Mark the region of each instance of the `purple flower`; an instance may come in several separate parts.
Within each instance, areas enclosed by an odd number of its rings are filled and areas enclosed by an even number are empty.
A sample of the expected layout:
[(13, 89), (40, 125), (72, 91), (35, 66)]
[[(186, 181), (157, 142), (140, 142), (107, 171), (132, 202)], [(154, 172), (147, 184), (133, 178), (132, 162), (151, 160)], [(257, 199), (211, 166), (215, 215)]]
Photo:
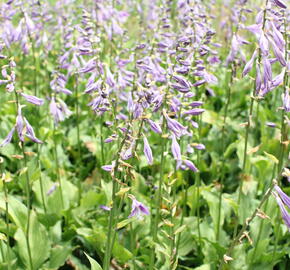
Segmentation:
[(184, 160), (183, 162), (186, 166), (187, 167), (192, 171), (194, 172), (198, 172), (198, 170), (194, 164), (190, 161), (188, 160)]
[(275, 185), (275, 189), (278, 194), (285, 205), (290, 209), (290, 198), (287, 194), (283, 192), (281, 188), (277, 185)]
[(100, 205), (100, 208), (106, 211), (110, 211), (111, 209), (111, 208), (105, 205)]
[(9, 132), (7, 136), (0, 145), (0, 147), (3, 147), (11, 142), (15, 129), (15, 127), (13, 127), (10, 132)]
[(179, 138), (182, 134), (183, 135), (187, 133), (187, 127), (185, 127), (177, 121), (173, 119), (171, 119), (164, 111), (164, 115), (167, 121), (167, 123), (168, 129), (172, 131), (175, 135), (175, 136)]
[(273, 33), (273, 39), (277, 47), (282, 51), (284, 50), (285, 46), (285, 41), (282, 34), (278, 30), (273, 22), (272, 23), (271, 25), (273, 30), (272, 35)]
[(51, 98), (50, 107), (50, 112), (54, 118), (54, 120), (56, 124), (62, 121), (66, 118), (70, 116), (72, 113), (68, 108), (67, 106), (62, 100), (58, 99), (58, 103), (57, 104), (54, 97)]
[(18, 134), (19, 139), (22, 141), (24, 141), (24, 136), (23, 132), (24, 126), (24, 122), (23, 120), (21, 107), (20, 105), (18, 109), (18, 114), (16, 118), (16, 130)]
[(142, 136), (144, 136), (143, 140), (144, 144), (144, 154), (147, 160), (148, 164), (152, 165), (153, 163), (153, 158), (152, 151), (148, 142), (147, 137), (146, 139), (145, 135)]
[(264, 57), (263, 59), (264, 73), (264, 77), (266, 81), (271, 81), (272, 79), (272, 71), (271, 64), (268, 58)]
[(190, 103), (189, 106), (193, 107), (197, 107), (203, 105), (203, 102), (201, 101), (194, 101)]
[(281, 0), (273, 0), (276, 5), (281, 8), (286, 9), (287, 7), (285, 3)]
[(148, 119), (147, 121), (150, 126), (151, 130), (156, 133), (161, 134), (162, 132), (160, 125), (158, 123), (151, 121), (153, 120)]
[(243, 77), (247, 75), (251, 70), (253, 66), (254, 61), (257, 55), (257, 51), (255, 50), (250, 60), (248, 61), (250, 62), (247, 62), (244, 68), (242, 75)]
[(262, 86), (262, 78), (259, 64), (257, 62), (256, 69), (256, 80), (255, 85), (256, 83), (256, 94), (259, 94), (260, 90)]
[(276, 126), (276, 124), (272, 122), (266, 122), (266, 124), (268, 127), (275, 128)]
[(171, 149), (173, 156), (175, 160), (180, 161), (181, 159), (181, 152), (180, 147), (176, 139), (176, 136), (174, 135), (172, 135), (172, 140)]
[(259, 38), (259, 46), (261, 50), (263, 55), (266, 56), (269, 54), (269, 44), (268, 40), (265, 35), (264, 32), (261, 32), (261, 34)]
[(186, 115), (198, 115), (202, 114), (205, 110), (204, 109), (194, 108), (196, 109), (192, 109), (184, 112), (183, 114)]
[(198, 150), (204, 150), (206, 148), (204, 144), (193, 144), (193, 147), (197, 149)]
[(271, 44), (272, 45), (274, 54), (277, 59), (281, 64), (282, 66), (286, 66), (286, 63), (284, 55), (282, 52), (276, 45), (272, 40), (270, 40)]
[(44, 100), (40, 98), (38, 98), (32, 95), (28, 95), (23, 93), (20, 94), (26, 99), (26, 101), (35, 105), (40, 106), (44, 104)]
[(57, 184), (53, 184), (51, 188), (47, 191), (46, 195), (49, 196), (56, 190), (57, 186)]
[(113, 163), (112, 165), (105, 165), (101, 167), (103, 170), (110, 172), (112, 172), (114, 168), (114, 167)]
[(277, 202), (281, 212), (282, 216), (283, 219), (285, 223), (288, 228), (289, 232), (290, 230), (290, 216), (288, 212), (283, 203), (283, 202), (279, 196), (276, 192), (273, 192), (273, 194)]
[(286, 89), (286, 91), (283, 95), (283, 105), (284, 109), (286, 112), (290, 112), (290, 102), (289, 89)]
[(44, 143), (36, 137), (34, 131), (32, 127), (29, 123), (25, 117), (24, 116), (24, 120), (26, 125), (26, 136), (32, 140), (34, 142), (40, 144)]
[(129, 214), (128, 218), (135, 217), (139, 218), (137, 219), (142, 219), (144, 215), (148, 215), (150, 214), (149, 210), (145, 205), (138, 201), (137, 202), (136, 198), (132, 195), (127, 196), (132, 200), (132, 207), (130, 215)]
[(282, 72), (275, 77), (273, 79), (271, 82), (271, 89), (273, 89), (279, 86), (280, 85), (282, 85), (284, 80), (285, 69), (283, 69)]

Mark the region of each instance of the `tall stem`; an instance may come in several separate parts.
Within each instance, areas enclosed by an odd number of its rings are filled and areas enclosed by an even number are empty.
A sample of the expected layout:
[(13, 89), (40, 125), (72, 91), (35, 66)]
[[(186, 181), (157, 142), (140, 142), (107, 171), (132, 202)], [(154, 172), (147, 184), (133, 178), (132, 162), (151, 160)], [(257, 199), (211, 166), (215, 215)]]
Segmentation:
[(77, 139), (77, 154), (78, 152), (77, 159), (77, 163), (76, 161), (78, 178), (77, 180), (78, 190), (78, 205), (80, 205), (82, 190), (82, 185), (80, 175), (80, 170), (81, 152), (81, 143), (80, 136), (79, 117), (79, 101), (78, 82), (78, 78), (76, 73), (75, 76), (75, 98), (76, 102), (75, 107), (76, 121)]
[(229, 84), (227, 90), (227, 99), (225, 107), (223, 120), (222, 133), (221, 141), (222, 151), (222, 163), (221, 167), (222, 171), (220, 182), (219, 202), (218, 213), (217, 231), (216, 234), (216, 239), (218, 242), (220, 238), (221, 222), (221, 216), (222, 200), (223, 186), (225, 175), (225, 160), (226, 162), (225, 155), (225, 136), (226, 124), (228, 112), (229, 105), (231, 100), (231, 89), (233, 85), (233, 80), (236, 75), (236, 67), (234, 64), (234, 68), (232, 64), (231, 69), (231, 76)]
[(25, 232), (27, 248), (29, 260), (30, 270), (33, 270), (33, 264), (31, 252), (30, 241), (29, 237), (30, 231), (30, 224), (31, 206), (31, 191), (30, 187), (29, 174), (27, 164), (27, 160), (25, 152), (25, 147), (23, 142), (21, 142), (21, 147), (24, 159), (24, 165), (26, 169), (26, 174), (25, 172), (26, 178), (26, 184), (27, 202), (27, 217), (26, 234)]
[[(160, 167), (160, 173), (158, 185), (157, 198), (155, 202), (156, 215), (152, 225), (152, 231), (153, 241), (157, 243), (158, 238), (157, 237), (158, 224), (159, 220), (161, 203), (162, 199), (162, 189), (164, 173), (164, 167), (165, 151), (165, 147), (166, 143), (165, 138), (161, 138), (161, 148)], [(150, 256), (149, 270), (153, 270), (154, 268), (155, 254), (155, 249), (152, 247), (151, 251)], [(165, 128), (165, 117), (163, 117), (162, 130), (166, 129)]]
[(61, 178), (60, 173), (59, 161), (58, 156), (57, 147), (56, 136), (55, 138), (56, 129), (55, 122), (53, 125), (53, 135), (54, 153), (55, 161), (56, 171), (57, 179), (59, 186), (59, 191), (61, 203), (62, 209), (64, 209), (64, 203), (63, 194)]
[[(31, 205), (31, 193), (29, 177), (29, 173), (27, 165), (27, 160), (25, 152), (25, 147), (23, 142), (21, 140), (21, 142), (20, 146), (22, 151), (24, 162), (24, 166), (26, 169), (26, 174), (25, 172), (26, 180), (26, 190), (27, 200), (26, 204), (27, 210), (27, 221), (25, 234), (27, 249), (28, 253), (30, 270), (34, 270), (33, 265), (31, 253), (30, 242), (29, 236), (30, 232), (30, 225)], [(16, 101), (16, 116), (17, 116), (19, 109), (19, 105), (20, 107), (19, 101), (18, 94), (14, 88), (14, 93)]]
[[(1, 168), (1, 173), (3, 184), (4, 193), (5, 199), (5, 217), (6, 229), (7, 247), (7, 264), (8, 270), (12, 269), (11, 268), (11, 264), (10, 247), (10, 236), (9, 219), (9, 212), (8, 197), (8, 193), (7, 189), (6, 182), (3, 176), (3, 167), (2, 169), (3, 160), (4, 159), (0, 158)], [(4, 260), (4, 255), (3, 258)]]
[(111, 255), (114, 243), (114, 237), (112, 237), (113, 231), (112, 231), (114, 226), (116, 214), (117, 206), (116, 194), (118, 186), (118, 184), (117, 179), (119, 174), (118, 172), (119, 164), (119, 160), (123, 147), (125, 144), (129, 130), (129, 125), (128, 127), (121, 143), (118, 150), (113, 173), (113, 177), (112, 178), (113, 182), (112, 195), (111, 193), (112, 199), (112, 207), (110, 213), (108, 229), (106, 247), (105, 252), (105, 256), (103, 266), (104, 270), (109, 270)]

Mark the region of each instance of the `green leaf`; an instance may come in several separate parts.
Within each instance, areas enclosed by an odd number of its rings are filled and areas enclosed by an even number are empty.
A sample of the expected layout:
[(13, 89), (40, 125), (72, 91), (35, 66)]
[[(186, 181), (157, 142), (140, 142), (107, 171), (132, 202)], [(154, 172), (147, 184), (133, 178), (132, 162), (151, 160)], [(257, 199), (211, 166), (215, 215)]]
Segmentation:
[[(39, 269), (40, 267), (49, 256), (50, 246), (49, 240), (47, 234), (45, 227), (40, 223), (38, 221), (34, 212), (31, 212), (30, 221), (30, 225), (29, 238), (30, 246), (32, 261), (34, 269)], [(17, 243), (17, 247), (19, 255), (21, 259), (29, 270), (29, 258), (26, 239), (25, 235), (25, 231), (19, 228), (16, 232), (14, 237)]]
[[(35, 269), (39, 269), (43, 262), (48, 258), (49, 254), (50, 246), (48, 238), (46, 229), (37, 219), (35, 212), (31, 210), (30, 217), (30, 224), (29, 239), (33, 266)], [(8, 195), (9, 211), (9, 215), (18, 228), (16, 232), (14, 237), (17, 243), (17, 247), (20, 258), (29, 270), (29, 258), (27, 248), (27, 243), (25, 235), (27, 223), (27, 207), (14, 197)], [(0, 194), (0, 208), (5, 209), (5, 201), (3, 195), (4, 194)]]
[(91, 266), (91, 270), (102, 270), (102, 267), (92, 258), (87, 254), (85, 253), (86, 256), (90, 262)]
[(55, 269), (57, 269), (64, 264), (72, 249), (73, 248), (67, 245), (62, 246), (58, 245), (51, 249), (49, 264), (49, 267)]

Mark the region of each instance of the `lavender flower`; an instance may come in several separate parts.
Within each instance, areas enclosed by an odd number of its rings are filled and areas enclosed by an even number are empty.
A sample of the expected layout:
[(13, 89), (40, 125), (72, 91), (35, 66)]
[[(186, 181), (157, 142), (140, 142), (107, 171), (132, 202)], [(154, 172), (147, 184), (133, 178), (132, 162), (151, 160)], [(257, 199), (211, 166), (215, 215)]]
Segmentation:
[(186, 115), (199, 115), (203, 113), (204, 112), (206, 111), (203, 109), (195, 108), (184, 112), (183, 114)]
[(279, 7), (285, 9), (287, 8), (286, 4), (281, 0), (273, 0), (274, 3)]
[(72, 113), (68, 108), (67, 106), (62, 100), (58, 99), (58, 103), (57, 104), (54, 97), (51, 98), (50, 107), (50, 112), (53, 117), (56, 124), (62, 121), (66, 118), (70, 116)]
[(35, 105), (40, 106), (44, 104), (44, 100), (40, 98), (38, 98), (32, 95), (28, 95), (24, 93), (21, 93), (21, 94), (25, 99), (26, 101)]
[(105, 211), (110, 211), (111, 209), (111, 208), (105, 205), (100, 205), (100, 208)]
[(153, 120), (147, 119), (148, 124), (149, 124), (152, 131), (156, 133), (161, 134), (162, 132), (160, 125), (158, 123), (151, 121)]
[(290, 100), (289, 89), (286, 89), (286, 92), (282, 95), (283, 101), (283, 105), (284, 109), (286, 112), (290, 112)]
[(15, 131), (15, 127), (13, 127), (10, 132), (9, 132), (7, 136), (0, 145), (0, 147), (3, 147), (11, 142), (13, 135)]
[(105, 165), (101, 167), (103, 170), (110, 172), (112, 172), (114, 168), (114, 165)]
[(144, 136), (143, 140), (144, 144), (144, 154), (147, 160), (148, 164), (152, 165), (153, 163), (153, 158), (152, 151), (148, 142), (147, 137), (146, 139), (145, 135), (142, 136)]
[(136, 198), (132, 195), (127, 196), (132, 200), (132, 206), (130, 216), (129, 214), (128, 218), (137, 217), (139, 219), (143, 219), (144, 214), (145, 215), (149, 215), (150, 214), (149, 210), (145, 205), (138, 201), (137, 202)]
[(253, 66), (254, 61), (257, 55), (257, 51), (255, 50), (250, 60), (248, 61), (250, 62), (247, 62), (244, 68), (242, 75), (243, 77), (247, 75), (251, 70)]
[(268, 127), (275, 128), (276, 126), (276, 124), (272, 122), (266, 122), (266, 124)]
[(20, 105), (18, 108), (18, 113), (16, 119), (16, 130), (18, 134), (19, 139), (22, 141), (24, 141), (24, 132), (23, 134), (24, 130), (23, 131), (24, 127), (24, 123), (22, 115), (22, 110)]
[(188, 160), (184, 160), (183, 162), (187, 168), (188, 168), (192, 171), (194, 172), (198, 172), (198, 170), (194, 164), (190, 161)]
[(281, 212), (282, 216), (283, 219), (285, 223), (288, 228), (289, 232), (290, 230), (290, 216), (286, 208), (285, 207), (283, 202), (277, 193), (273, 192), (273, 194), (276, 200)]
[(175, 160), (180, 161), (181, 159), (181, 152), (180, 147), (176, 139), (176, 137), (173, 133), (172, 138), (172, 140), (171, 149), (173, 156)]
[(204, 144), (193, 144), (192, 146), (198, 150), (204, 150), (206, 148)]
[(53, 184), (51, 188), (47, 191), (46, 195), (49, 196), (56, 190), (57, 186), (57, 184)]
[(277, 185), (275, 185), (275, 189), (281, 199), (286, 206), (290, 209), (290, 198), (287, 194), (283, 192), (281, 188)]
[(167, 125), (170, 131), (171, 130), (174, 134), (175, 136), (179, 138), (181, 136), (187, 133), (187, 127), (185, 127), (177, 121), (173, 119), (171, 119), (164, 111), (164, 115), (167, 121)]
[(24, 118), (24, 119), (26, 127), (26, 136), (32, 140), (34, 142), (40, 144), (44, 143), (43, 142), (37, 138), (36, 137), (34, 131), (32, 127), (29, 123), (25, 117)]

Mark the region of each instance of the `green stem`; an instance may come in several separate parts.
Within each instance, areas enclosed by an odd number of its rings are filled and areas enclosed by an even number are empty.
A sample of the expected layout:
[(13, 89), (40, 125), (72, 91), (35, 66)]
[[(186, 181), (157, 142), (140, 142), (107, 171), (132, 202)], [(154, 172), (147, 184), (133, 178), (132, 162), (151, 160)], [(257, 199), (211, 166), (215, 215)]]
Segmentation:
[(135, 244), (135, 237), (133, 229), (132, 223), (130, 223), (130, 245), (131, 251), (133, 255), (133, 261), (132, 259), (133, 265), (133, 270), (137, 269), (136, 268), (135, 258), (136, 254), (135, 253), (136, 249)]
[[(112, 207), (110, 213), (108, 229), (106, 247), (105, 252), (105, 256), (103, 266), (104, 270), (109, 270), (111, 255), (114, 243), (114, 237), (112, 237), (113, 232), (112, 231), (113, 228), (115, 223), (115, 219), (117, 207), (116, 193), (118, 188), (118, 184), (117, 179), (118, 175), (119, 160), (123, 147), (125, 144), (129, 130), (129, 125), (121, 143), (118, 150), (117, 155), (116, 162), (114, 168), (113, 176), (112, 178), (113, 182), (112, 195), (111, 193), (112, 199)], [(113, 239), (113, 241), (110, 240)]]
[[(256, 242), (254, 247), (253, 256), (252, 254), (250, 264), (251, 266), (254, 262), (256, 257), (256, 253), (258, 248), (258, 245), (260, 240), (264, 225), (264, 219), (262, 219), (260, 223), (259, 230)], [(276, 164), (274, 164), (272, 172), (272, 176), (271, 179), (273, 179), (276, 171)], [(264, 211), (265, 212), (267, 211), (268, 203), (268, 199), (265, 204)]]
[[(152, 225), (152, 230), (153, 241), (156, 243), (158, 239), (157, 236), (158, 224), (160, 215), (160, 211), (162, 199), (162, 189), (164, 173), (164, 165), (165, 155), (166, 143), (165, 138), (161, 138), (161, 147), (160, 168), (160, 172), (159, 181), (158, 185), (157, 198), (155, 202), (156, 215)], [(155, 249), (152, 247), (151, 251), (150, 256), (149, 270), (153, 270), (154, 268), (155, 254)], [(162, 130), (165, 130), (165, 117), (163, 116)]]
[(231, 75), (230, 82), (227, 89), (227, 99), (225, 107), (223, 120), (222, 133), (221, 141), (222, 153), (222, 166), (221, 164), (222, 172), (220, 182), (219, 202), (218, 213), (218, 220), (217, 225), (216, 240), (218, 241), (220, 240), (221, 220), (221, 215), (222, 199), (223, 187), (225, 175), (225, 160), (226, 162), (225, 155), (225, 133), (227, 121), (228, 110), (231, 99), (231, 90), (233, 83), (234, 78), (236, 74), (236, 70), (232, 65), (231, 70)]
[[(183, 226), (184, 220), (185, 215), (186, 217), (186, 211), (188, 196), (188, 189), (187, 189), (185, 184), (183, 181), (182, 186), (182, 192), (184, 197), (182, 211), (180, 223), (179, 227)], [(176, 256), (178, 259), (178, 253), (180, 245), (181, 233), (179, 233), (177, 238), (176, 245)]]
[(63, 192), (61, 179), (60, 172), (59, 162), (57, 148), (57, 144), (55, 135), (56, 131), (56, 127), (54, 122), (53, 127), (53, 139), (54, 149), (55, 163), (56, 169), (57, 181), (59, 185), (59, 192), (60, 196), (61, 204), (62, 209), (64, 209), (64, 203)]
[(27, 248), (29, 260), (30, 270), (32, 270), (34, 269), (33, 264), (31, 252), (30, 241), (29, 237), (30, 233), (30, 225), (31, 207), (31, 193), (29, 175), (27, 164), (27, 160), (25, 152), (25, 147), (23, 142), (21, 142), (21, 147), (24, 159), (24, 165), (26, 169), (26, 174), (25, 172), (26, 178), (26, 184), (27, 202), (27, 219), (26, 232), (25, 232)]
[[(27, 206), (26, 204), (27, 210), (27, 221), (25, 234), (27, 249), (28, 253), (30, 270), (34, 270), (33, 265), (31, 253), (30, 242), (29, 236), (30, 230), (30, 224), (31, 204), (31, 193), (29, 177), (29, 173), (27, 165), (27, 160), (25, 152), (25, 147), (23, 142), (21, 140), (21, 146), (20, 146), (22, 151), (24, 162), (24, 166), (26, 169), (26, 174), (25, 172), (26, 178), (26, 184), (27, 202)], [(18, 94), (14, 88), (14, 93), (16, 101), (16, 116), (18, 116), (19, 106), (20, 106), (19, 101)]]
[(40, 154), (40, 149), (42, 148), (37, 145), (37, 161), (39, 172), (40, 173), (39, 178), (40, 182), (39, 183), (41, 194), (42, 203), (44, 210), (45, 215), (47, 212), (45, 200), (43, 184), (42, 173), (41, 169)]
[(78, 189), (78, 205), (80, 205), (82, 191), (82, 187), (80, 171), (81, 155), (81, 143), (80, 136), (79, 117), (79, 101), (78, 82), (78, 76), (76, 73), (75, 78), (75, 96), (76, 102), (75, 107), (76, 121), (77, 139), (77, 154), (78, 152), (77, 160), (76, 165), (77, 163), (77, 171), (78, 177), (77, 181)]
[[(8, 270), (12, 269), (11, 268), (11, 264), (10, 247), (10, 236), (9, 219), (9, 210), (8, 199), (8, 195), (6, 183), (5, 179), (2, 179), (3, 183), (4, 194), (5, 198), (5, 217), (6, 229), (7, 247), (7, 262)], [(3, 176), (2, 163), (2, 159), (1, 162), (1, 173)], [(4, 256), (3, 259), (4, 261)]]

